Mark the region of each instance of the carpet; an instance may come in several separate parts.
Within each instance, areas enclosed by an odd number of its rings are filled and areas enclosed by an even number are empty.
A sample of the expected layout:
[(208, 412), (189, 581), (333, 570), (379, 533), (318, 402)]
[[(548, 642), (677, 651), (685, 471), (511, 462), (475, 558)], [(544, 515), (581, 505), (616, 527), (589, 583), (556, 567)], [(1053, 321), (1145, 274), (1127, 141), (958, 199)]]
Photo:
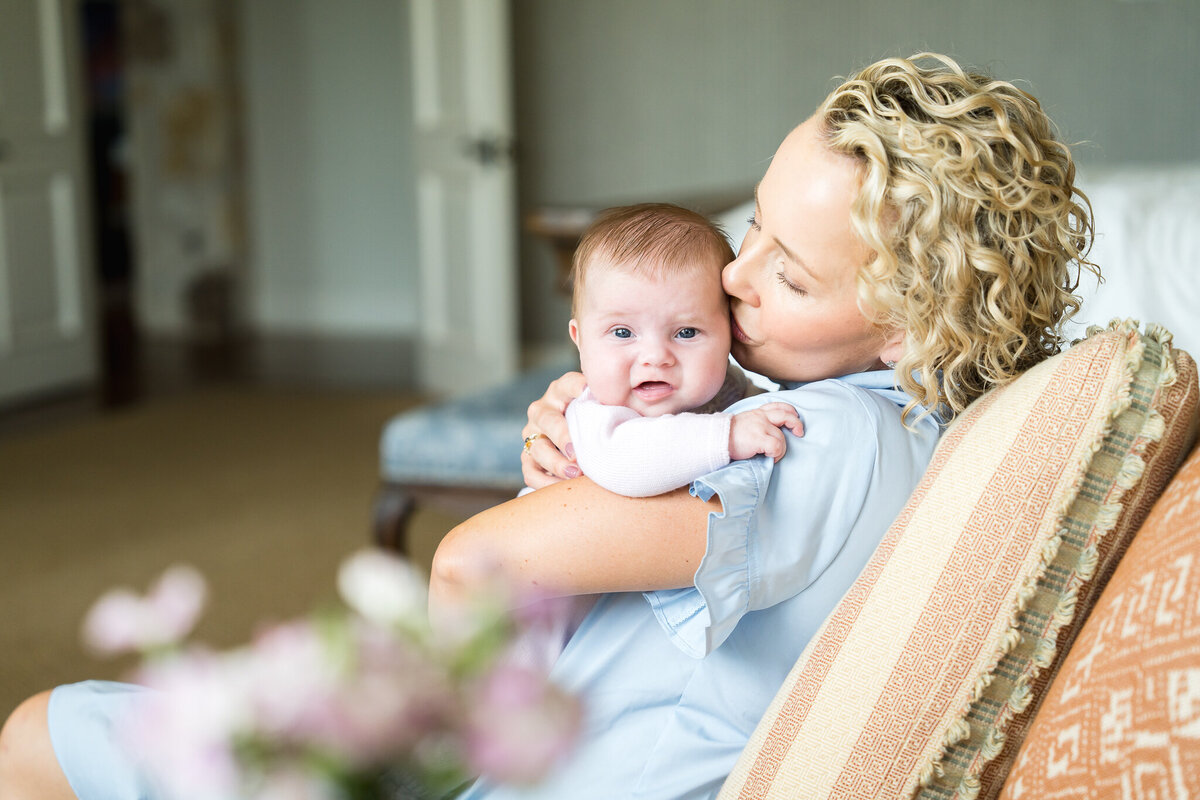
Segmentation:
[[(123, 676), (132, 662), (94, 659), (79, 643), (79, 626), (89, 605), (107, 588), (125, 584), (141, 591), (169, 564), (188, 563), (200, 568), (210, 583), (211, 601), (194, 639), (221, 648), (246, 641), (262, 622), (290, 618), (334, 599), (335, 570), (342, 557), (370, 542), (371, 500), (377, 484), (377, 442), (386, 419), (420, 399), (394, 391), (357, 392), (246, 387), (214, 387), (148, 401), (130, 410), (82, 415), (28, 432), (6, 432), (0, 444), (0, 720), (27, 695), (66, 681)], [(438, 539), (457, 520), (422, 511), (414, 522), (414, 560), (427, 567)]]

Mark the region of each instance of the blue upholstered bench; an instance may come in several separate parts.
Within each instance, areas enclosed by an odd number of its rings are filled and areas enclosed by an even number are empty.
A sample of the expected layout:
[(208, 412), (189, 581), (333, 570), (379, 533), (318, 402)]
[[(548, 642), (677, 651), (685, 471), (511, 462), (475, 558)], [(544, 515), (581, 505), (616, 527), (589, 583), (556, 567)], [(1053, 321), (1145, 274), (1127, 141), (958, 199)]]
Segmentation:
[(522, 430), (525, 424), (528, 405), (543, 394), (549, 382), (578, 366), (567, 362), (527, 372), (507, 383), (473, 394), (410, 410), (393, 417), (384, 427), (380, 443), (381, 486), (375, 501), (374, 524), (376, 542), (385, 547), (407, 553), (407, 524), (416, 508), (426, 505), (465, 517), (512, 498), (523, 485), (521, 470)]

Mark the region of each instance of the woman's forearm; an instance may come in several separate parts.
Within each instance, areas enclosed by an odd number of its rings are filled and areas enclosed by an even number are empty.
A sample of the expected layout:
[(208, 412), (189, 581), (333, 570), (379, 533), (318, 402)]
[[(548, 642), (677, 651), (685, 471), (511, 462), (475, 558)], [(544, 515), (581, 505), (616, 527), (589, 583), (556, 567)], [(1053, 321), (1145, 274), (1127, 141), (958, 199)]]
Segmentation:
[(461, 604), (471, 591), (497, 576), (509, 585), (515, 596), (555, 596), (677, 588), (690, 585), (705, 550), (708, 512), (722, 510), (718, 499), (705, 503), (689, 495), (686, 488), (652, 498), (628, 498), (603, 490), (585, 477), (549, 486), (478, 514), (452, 530), (441, 543), (434, 558), (430, 589), (431, 614), (436, 615)]

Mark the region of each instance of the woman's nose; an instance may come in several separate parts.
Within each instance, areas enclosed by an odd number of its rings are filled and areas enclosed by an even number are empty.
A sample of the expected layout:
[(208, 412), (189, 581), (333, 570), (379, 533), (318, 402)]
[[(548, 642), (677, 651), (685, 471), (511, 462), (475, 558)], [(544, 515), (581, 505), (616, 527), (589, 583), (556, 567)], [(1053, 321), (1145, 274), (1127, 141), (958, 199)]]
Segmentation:
[(744, 246), (742, 251), (735, 260), (726, 265), (722, 272), (722, 285), (726, 294), (750, 305), (758, 305), (758, 295), (753, 282), (755, 273), (751, 259), (751, 255)]

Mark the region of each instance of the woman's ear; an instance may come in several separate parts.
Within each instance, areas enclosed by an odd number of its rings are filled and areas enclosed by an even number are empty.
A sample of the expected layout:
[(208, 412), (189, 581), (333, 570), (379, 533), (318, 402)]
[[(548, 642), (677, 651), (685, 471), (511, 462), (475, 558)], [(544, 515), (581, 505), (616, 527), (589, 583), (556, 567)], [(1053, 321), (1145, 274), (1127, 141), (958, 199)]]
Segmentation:
[(579, 343), (579, 330), (577, 320), (573, 318), (569, 320), (569, 334), (572, 341), (578, 349)]
[(889, 332), (885, 338), (879, 357), (886, 364), (894, 364), (899, 361), (904, 354), (905, 350), (905, 338), (906, 332), (902, 329), (896, 329)]

